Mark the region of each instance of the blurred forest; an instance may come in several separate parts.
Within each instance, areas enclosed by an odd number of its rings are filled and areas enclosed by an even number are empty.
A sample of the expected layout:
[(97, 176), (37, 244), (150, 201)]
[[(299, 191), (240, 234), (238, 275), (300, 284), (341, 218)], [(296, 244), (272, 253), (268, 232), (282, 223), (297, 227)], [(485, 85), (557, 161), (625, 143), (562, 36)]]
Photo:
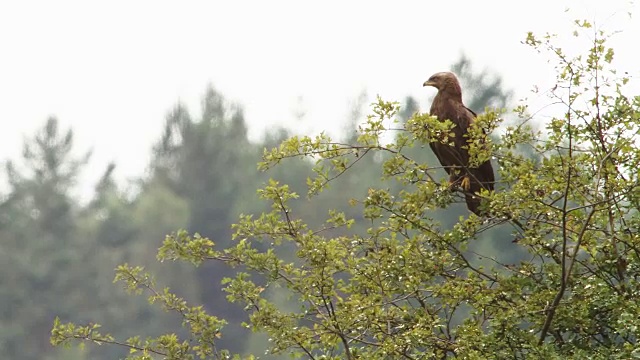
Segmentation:
[[(109, 165), (95, 186), (89, 201), (81, 201), (70, 194), (77, 193), (78, 179), (90, 159), (90, 155), (75, 156), (73, 129), (63, 129), (57, 118), (49, 118), (38, 131), (26, 140), (21, 159), (6, 159), (4, 170), (8, 181), (0, 198), (0, 349), (3, 359), (112, 359), (126, 356), (126, 349), (112, 346), (91, 346), (83, 350), (52, 348), (49, 342), (51, 325), (56, 315), (65, 320), (80, 323), (100, 318), (105, 330), (121, 338), (139, 334), (156, 336), (171, 329), (181, 333), (181, 318), (148, 305), (144, 296), (133, 297), (112, 284), (113, 270), (118, 264), (127, 263), (145, 266), (175, 292), (191, 302), (204, 304), (210, 312), (230, 321), (221, 346), (237, 352), (261, 354), (266, 340), (239, 325), (246, 317), (242, 307), (226, 301), (220, 282), (232, 270), (217, 262), (195, 268), (187, 264), (156, 262), (156, 252), (166, 234), (182, 229), (209, 237), (223, 248), (231, 241), (231, 224), (241, 215), (266, 211), (264, 203), (256, 201), (256, 190), (271, 177), (301, 187), (293, 191), (301, 193), (311, 170), (311, 162), (291, 161), (266, 173), (257, 172), (256, 166), (265, 148), (273, 147), (289, 135), (286, 129), (276, 129), (266, 134), (261, 142), (250, 142), (247, 137), (247, 124), (241, 106), (229, 103), (211, 86), (204, 93), (200, 114), (190, 114), (184, 105), (177, 104), (168, 112), (162, 134), (153, 147), (149, 170), (132, 184), (119, 184), (112, 178), (118, 164)], [(340, 209), (357, 220), (362, 211), (348, 206), (348, 198), (365, 194), (369, 187), (378, 185), (381, 158), (367, 157), (358, 162), (359, 171), (350, 171), (333, 184), (333, 191), (325, 192), (314, 206), (296, 210), (312, 224), (323, 221), (328, 208)], [(500, 77), (486, 72), (475, 72), (468, 58), (462, 57), (451, 69), (461, 77), (466, 105), (480, 114), (486, 107), (507, 107), (511, 94), (503, 87)], [(343, 141), (353, 141), (359, 124), (366, 115), (368, 104), (359, 98), (351, 110)], [(508, 243), (513, 239), (504, 239), (512, 232), (497, 227), (483, 233), (487, 240), (479, 242), (486, 254), (498, 253), (498, 244)], [(468, 213), (463, 203), (436, 211), (434, 215), (446, 228)], [(405, 98), (400, 121), (406, 121), (419, 107), (428, 111), (429, 101)], [(412, 149), (415, 159), (434, 163), (434, 154), (426, 147)], [(520, 254), (512, 252), (503, 262), (516, 261)], [(356, 222), (364, 229), (367, 223)]]

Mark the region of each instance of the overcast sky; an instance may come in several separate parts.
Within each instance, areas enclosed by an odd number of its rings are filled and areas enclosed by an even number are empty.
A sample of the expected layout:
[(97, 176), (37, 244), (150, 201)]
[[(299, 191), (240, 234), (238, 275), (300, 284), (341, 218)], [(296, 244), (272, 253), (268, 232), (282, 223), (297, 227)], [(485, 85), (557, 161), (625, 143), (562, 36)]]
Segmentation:
[[(434, 90), (422, 88), (422, 83), (434, 72), (445, 70), (465, 52), (478, 70), (485, 68), (503, 75), (506, 86), (516, 91), (516, 98), (525, 97), (534, 85), (545, 87), (553, 82), (553, 71), (543, 58), (521, 43), (528, 31), (569, 34), (573, 18), (594, 19), (603, 29), (624, 31), (614, 39), (617, 66), (639, 78), (637, 44), (640, 34), (637, 20), (626, 15), (630, 11), (639, 17), (638, 6), (627, 1), (375, 1), (113, 1), (0, 1), (0, 147), (1, 161), (19, 156), (22, 142), (52, 114), (75, 131), (77, 150), (93, 148), (92, 164), (84, 177), (94, 180), (109, 161), (116, 161), (120, 180), (144, 174), (148, 162), (151, 145), (159, 136), (166, 114), (178, 100), (188, 105), (193, 115), (199, 114), (199, 101), (209, 82), (230, 100), (243, 106), (254, 139), (266, 128), (278, 125), (295, 126), (297, 132), (312, 133), (324, 130), (336, 134), (348, 116), (349, 105), (364, 90), (372, 99), (377, 94), (388, 100), (402, 100), (407, 94), (418, 98), (424, 110)], [(580, 41), (567, 36), (567, 47), (580, 45)], [(295, 122), (295, 113), (305, 113), (303, 124)]]

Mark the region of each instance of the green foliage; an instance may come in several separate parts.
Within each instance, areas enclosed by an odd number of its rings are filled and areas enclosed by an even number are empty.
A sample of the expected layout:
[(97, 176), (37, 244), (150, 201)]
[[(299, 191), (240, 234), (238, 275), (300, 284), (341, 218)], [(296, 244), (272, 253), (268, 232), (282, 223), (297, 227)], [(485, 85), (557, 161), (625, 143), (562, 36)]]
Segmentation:
[[(161, 261), (181, 259), (199, 265), (210, 261), (237, 270), (223, 280), (228, 301), (242, 304), (249, 317), (243, 325), (270, 338), (268, 353), (318, 359), (457, 358), (625, 359), (639, 357), (640, 313), (637, 298), (640, 288), (636, 280), (640, 273), (640, 217), (638, 213), (640, 152), (636, 139), (640, 129), (640, 96), (625, 96), (626, 75), (619, 78), (611, 65), (614, 52), (606, 45), (607, 35), (587, 22), (577, 22), (578, 31), (592, 31), (586, 55), (569, 56), (553, 43), (553, 36), (527, 36), (526, 43), (539, 51), (550, 51), (557, 59), (557, 84), (550, 92), (551, 101), (563, 104), (563, 113), (547, 122), (545, 135), (527, 126), (526, 105), (515, 108), (521, 124), (509, 126), (491, 143), (482, 134), (500, 125), (499, 112), (487, 111), (469, 135), (471, 152), (478, 160), (496, 156), (501, 183), (498, 192), (483, 192), (491, 217), (483, 219), (474, 214), (458, 217), (453, 226), (446, 226), (433, 214), (457, 201), (458, 195), (436, 177), (437, 163), (416, 160), (411, 153), (430, 141), (446, 141), (451, 125), (420, 113), (414, 114), (393, 141), (384, 141), (401, 111), (398, 104), (377, 99), (353, 143), (341, 143), (324, 134), (314, 137), (292, 137), (265, 154), (260, 169), (279, 168), (287, 158), (311, 158), (314, 169), (306, 182), (306, 199), (287, 184), (272, 179), (257, 194), (270, 206), (259, 216), (241, 215), (230, 244), (219, 249), (208, 238), (182, 231), (166, 237), (158, 256)], [(116, 280), (123, 281), (129, 291), (147, 293), (150, 301), (180, 315), (189, 334), (181, 338), (170, 333), (144, 342), (135, 337), (119, 344), (110, 336), (96, 333), (97, 325), (82, 327), (55, 321), (51, 342), (62, 345), (72, 339), (117, 344), (130, 348), (138, 359), (155, 354), (165, 358), (228, 358), (231, 353), (217, 349), (218, 336), (225, 336), (225, 321), (191, 305), (167, 289), (158, 291), (152, 277), (141, 268), (124, 265), (117, 269)], [(320, 200), (330, 186), (354, 173), (358, 161), (379, 154), (380, 182), (371, 182), (365, 195), (350, 194), (342, 200), (361, 210), (358, 219), (344, 211), (328, 210), (324, 222), (310, 225), (297, 205)], [(513, 241), (501, 244), (498, 254), (479, 253), (474, 246), (500, 225)], [(294, 307), (273, 302), (272, 293), (287, 298)], [(523, 251), (528, 257), (514, 261), (510, 254)], [(295, 258), (283, 256), (293, 251)], [(355, 228), (364, 224), (365, 232)]]
[(133, 267), (126, 264), (117, 267), (115, 281), (123, 282), (126, 290), (131, 293), (140, 294), (147, 291), (153, 295), (148, 297), (149, 304), (160, 303), (165, 311), (173, 311), (181, 315), (183, 326), (187, 327), (192, 335), (191, 341), (179, 341), (177, 334), (166, 334), (153, 338), (148, 338), (143, 341), (137, 336), (132, 337), (123, 342), (117, 342), (111, 334), (102, 334), (97, 331), (100, 325), (77, 326), (71, 323), (62, 324), (57, 317), (51, 335), (51, 344), (56, 345), (67, 345), (70, 339), (76, 339), (91, 342), (99, 345), (104, 344), (111, 344), (123, 346), (130, 349), (130, 354), (126, 359), (152, 359), (151, 355), (162, 355), (167, 359), (203, 359), (214, 355), (219, 358), (228, 358), (228, 352), (224, 350), (218, 350), (214, 344), (214, 340), (218, 337), (220, 330), (226, 322), (206, 313), (201, 306), (192, 307), (183, 299), (170, 292), (169, 288), (158, 290), (152, 276), (141, 267)]

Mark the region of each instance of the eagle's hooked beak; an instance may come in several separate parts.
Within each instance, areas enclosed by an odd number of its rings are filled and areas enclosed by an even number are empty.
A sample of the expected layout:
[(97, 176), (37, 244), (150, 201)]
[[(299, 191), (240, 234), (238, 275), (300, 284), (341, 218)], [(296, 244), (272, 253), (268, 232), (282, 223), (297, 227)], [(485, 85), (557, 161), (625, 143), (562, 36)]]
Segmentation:
[(423, 83), (423, 86), (431, 86), (436, 87), (436, 83), (433, 81), (428, 80)]

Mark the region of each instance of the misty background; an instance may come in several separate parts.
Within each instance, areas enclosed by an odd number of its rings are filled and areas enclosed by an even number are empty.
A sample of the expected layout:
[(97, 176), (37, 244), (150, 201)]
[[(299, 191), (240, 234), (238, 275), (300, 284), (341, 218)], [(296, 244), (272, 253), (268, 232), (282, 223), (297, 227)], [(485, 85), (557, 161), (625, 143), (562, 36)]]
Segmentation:
[[(627, 14), (638, 7), (630, 2), (565, 1), (462, 3), (331, 1), (310, 5), (295, 1), (177, 2), (138, 2), (26, 1), (15, 3), (0, 1), (0, 114), (4, 130), (0, 132), (0, 273), (0, 353), (4, 359), (114, 359), (125, 355), (122, 349), (102, 346), (78, 350), (53, 349), (47, 342), (54, 316), (78, 323), (97, 321), (118, 338), (139, 334), (152, 336), (171, 329), (180, 333), (180, 319), (148, 305), (144, 297), (131, 297), (112, 283), (114, 267), (124, 262), (147, 266), (165, 284), (194, 304), (202, 304), (213, 313), (232, 322), (222, 340), (223, 346), (239, 352), (262, 354), (266, 340), (237, 325), (246, 318), (241, 307), (227, 303), (219, 281), (232, 273), (214, 263), (195, 268), (187, 264), (159, 264), (154, 257), (165, 235), (182, 228), (211, 237), (221, 248), (231, 243), (231, 227), (240, 213), (260, 213), (268, 207), (257, 199), (255, 190), (271, 177), (290, 184), (303, 194), (311, 164), (294, 160), (263, 174), (255, 169), (263, 150), (294, 134), (314, 134), (324, 131), (345, 141), (351, 140), (376, 96), (402, 103), (401, 121), (429, 107), (434, 91), (421, 85), (434, 72), (452, 70), (460, 76), (465, 103), (478, 113), (486, 106), (512, 107), (525, 98), (540, 122), (553, 113), (543, 92), (554, 84), (553, 69), (546, 60), (521, 43), (529, 31), (559, 33), (568, 52), (585, 44), (569, 36), (572, 20), (585, 18), (610, 31), (623, 31), (612, 39), (617, 67), (639, 77), (635, 44), (640, 35), (640, 25)], [(356, 219), (362, 215), (345, 200), (362, 195), (377, 182), (379, 159), (367, 159), (358, 163), (360, 169), (347, 174), (312, 208), (298, 201), (296, 212), (312, 225), (322, 221), (328, 208), (340, 208)], [(508, 233), (497, 228), (484, 234), (483, 253), (491, 254)], [(433, 213), (446, 226), (467, 213), (463, 204)], [(436, 161), (428, 148), (412, 149), (424, 162)]]

